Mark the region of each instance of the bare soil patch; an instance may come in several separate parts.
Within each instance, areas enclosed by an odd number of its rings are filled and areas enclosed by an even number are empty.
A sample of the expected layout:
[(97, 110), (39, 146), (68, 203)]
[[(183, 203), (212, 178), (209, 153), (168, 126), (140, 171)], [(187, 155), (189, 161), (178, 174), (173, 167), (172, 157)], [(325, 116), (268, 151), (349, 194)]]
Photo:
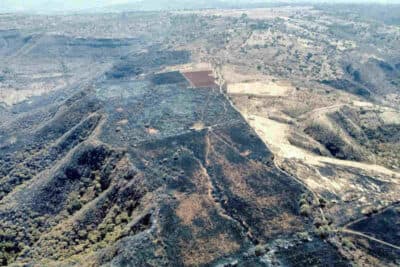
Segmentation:
[(199, 122), (194, 123), (191, 128), (192, 130), (199, 131), (205, 128), (205, 124), (203, 122), (199, 121)]
[(288, 82), (275, 82), (269, 81), (271, 82), (262, 82), (240, 83), (236, 83), (228, 85), (228, 94), (245, 94), (263, 96), (284, 96), (288, 94), (293, 88)]
[(183, 74), (193, 87), (210, 87), (214, 88), (218, 86), (215, 82), (212, 71), (195, 71), (193, 72), (184, 72)]
[(151, 135), (155, 135), (159, 133), (159, 130), (158, 130), (154, 128), (148, 127), (150, 128), (146, 128), (147, 133)]

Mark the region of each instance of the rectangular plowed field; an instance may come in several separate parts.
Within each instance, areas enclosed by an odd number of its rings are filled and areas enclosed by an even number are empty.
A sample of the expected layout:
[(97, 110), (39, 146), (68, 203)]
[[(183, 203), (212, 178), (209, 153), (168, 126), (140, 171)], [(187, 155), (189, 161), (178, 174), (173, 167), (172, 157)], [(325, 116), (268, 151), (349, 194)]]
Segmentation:
[(196, 71), (194, 72), (187, 72), (183, 73), (183, 74), (193, 87), (210, 87), (214, 88), (218, 86), (215, 82), (215, 78), (212, 75), (212, 71)]

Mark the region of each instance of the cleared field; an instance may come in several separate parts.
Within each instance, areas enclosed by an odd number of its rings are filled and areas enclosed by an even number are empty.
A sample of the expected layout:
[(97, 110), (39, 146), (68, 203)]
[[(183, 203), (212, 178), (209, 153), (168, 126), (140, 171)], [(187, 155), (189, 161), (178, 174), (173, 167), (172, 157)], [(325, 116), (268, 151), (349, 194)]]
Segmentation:
[(190, 83), (192, 87), (217, 87), (217, 85), (215, 82), (212, 71), (195, 71), (193, 72), (186, 72), (182, 73)]
[(239, 83), (237, 83), (228, 85), (228, 94), (246, 94), (264, 96), (286, 96), (293, 88), (289, 83), (283, 82), (275, 82), (277, 83), (271, 81), (266, 83), (264, 82)]

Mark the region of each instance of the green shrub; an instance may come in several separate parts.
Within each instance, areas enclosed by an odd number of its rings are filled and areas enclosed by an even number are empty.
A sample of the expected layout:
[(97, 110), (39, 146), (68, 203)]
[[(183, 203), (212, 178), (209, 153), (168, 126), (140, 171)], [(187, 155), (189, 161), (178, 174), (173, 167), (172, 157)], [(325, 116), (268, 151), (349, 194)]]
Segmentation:
[(265, 246), (267, 245), (262, 245), (260, 244), (256, 246), (254, 251), (255, 255), (259, 257), (260, 256), (264, 255), (268, 250), (269, 249)]
[(78, 230), (78, 235), (81, 239), (86, 238), (86, 237), (88, 234), (86, 230), (80, 230), (79, 232)]
[(331, 235), (332, 230), (329, 225), (323, 225), (316, 230), (316, 234), (320, 236), (321, 238), (325, 238), (329, 237), (330, 233)]
[(327, 205), (327, 200), (322, 197), (320, 197), (319, 200), (319, 206), (323, 208), (324, 207)]
[(89, 242), (90, 240), (92, 243), (96, 243), (97, 242), (101, 239), (101, 235), (99, 231), (95, 230), (91, 232), (88, 235)]
[(82, 205), (81, 201), (77, 198), (74, 198), (69, 204), (67, 208), (68, 212), (72, 215), (73, 214), (77, 211), (81, 209)]
[(342, 238), (341, 242), (343, 246), (350, 249), (354, 249), (355, 247), (355, 246), (351, 241), (350, 239), (346, 238)]
[(298, 238), (302, 241), (308, 241), (310, 240), (310, 236), (308, 232), (301, 232), (297, 234)]
[(310, 216), (312, 212), (312, 211), (311, 207), (307, 204), (305, 204), (301, 206), (300, 209), (300, 214), (303, 216)]
[(301, 198), (299, 202), (300, 207), (301, 206), (304, 205), (308, 205), (309, 202), (304, 198)]
[(123, 223), (127, 223), (129, 221), (129, 217), (127, 212), (123, 212), (117, 216), (115, 220), (115, 222), (117, 225)]

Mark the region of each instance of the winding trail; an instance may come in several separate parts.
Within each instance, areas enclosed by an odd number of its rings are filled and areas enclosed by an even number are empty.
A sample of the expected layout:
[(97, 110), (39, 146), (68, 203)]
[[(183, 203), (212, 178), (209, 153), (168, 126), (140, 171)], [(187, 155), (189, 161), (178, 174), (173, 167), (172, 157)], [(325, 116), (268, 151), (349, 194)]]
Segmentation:
[[(367, 216), (363, 216), (355, 220), (351, 221), (346, 224), (341, 228), (338, 230), (339, 232), (351, 234), (363, 237), (389, 247), (396, 249), (400, 251), (400, 246), (395, 245), (376, 238), (361, 232), (352, 230), (347, 227), (351, 226), (351, 225), (366, 219), (368, 218)], [(376, 216), (397, 205), (400, 204), (400, 200), (396, 202), (391, 204), (383, 208), (379, 211), (372, 216)]]
[[(312, 158), (314, 164), (311, 164), (311, 166), (323, 164), (332, 164), (342, 166), (352, 167), (372, 172), (373, 173), (380, 173), (393, 177), (389, 180), (384, 182), (390, 182), (394, 184), (400, 184), (400, 182), (396, 179), (400, 178), (399, 174), (382, 166), (358, 162), (348, 161), (313, 155), (304, 151), (305, 154), (300, 155), (300, 157), (304, 156)], [(376, 238), (363, 233), (351, 230), (346, 227), (354, 223), (365, 219), (364, 215), (363, 217), (359, 218), (354, 221), (348, 223), (342, 228), (336, 230), (335, 232), (338, 232), (356, 235), (400, 251), (400, 247)], [(241, 112), (233, 103), (227, 94), (223, 91), (223, 85), (225, 82), (220, 72), (221, 65), (217, 62), (213, 62), (214, 68), (214, 73), (216, 74), (220, 89), (221, 94), (226, 98), (231, 107), (235, 110), (250, 124), (250, 122), (246, 119), (246, 115)], [(280, 167), (275, 156), (273, 162), (276, 168), (286, 175), (290, 177), (311, 193), (315, 199), (319, 199), (319, 194), (316, 192), (302, 180), (292, 175)], [(332, 106), (320, 108), (312, 111), (313, 115), (316, 111), (319, 114), (338, 109), (342, 107), (342, 104), (338, 104)], [(400, 202), (395, 202), (384, 208), (378, 212), (380, 213), (384, 211), (399, 203)], [(320, 206), (318, 210), (324, 220), (326, 218), (323, 210)], [(259, 137), (268, 148), (270, 147), (265, 138)]]
[[(399, 201), (392, 203), (389, 205), (382, 208), (375, 213), (374, 213), (372, 217), (374, 217), (382, 213), (391, 208), (400, 204), (400, 201)], [(347, 228), (346, 229), (353, 224), (357, 223), (368, 218), (368, 216), (363, 216), (354, 220), (350, 221), (343, 226), (343, 228)]]
[[(243, 117), (244, 121), (248, 122), (245, 115), (235, 106), (227, 94), (224, 92), (222, 84), (225, 82), (219, 70), (219, 67), (217, 67), (213, 69), (216, 74), (219, 84), (220, 93), (225, 97), (232, 108), (236, 111)], [(278, 165), (276, 161), (276, 157), (274, 157), (273, 162), (275, 168), (286, 175), (291, 178), (299, 184), (313, 195), (314, 199), (318, 200), (319, 198), (319, 194), (317, 193), (309, 187), (306, 183), (290, 174), (284, 170)], [(326, 218), (322, 208), (319, 207), (319, 212), (321, 215), (324, 220)], [(269, 145), (265, 140), (264, 138), (260, 137), (260, 138), (267, 148), (272, 151), (269, 147)], [(219, 64), (216, 65), (219, 66)]]
[[(224, 218), (235, 223), (239, 227), (243, 233), (253, 245), (257, 245), (258, 243), (257, 239), (253, 235), (249, 226), (243, 221), (239, 220), (235, 218), (223, 207), (219, 198), (215, 197), (215, 193), (217, 193), (221, 191), (214, 183), (206, 168), (200, 159), (199, 159), (192, 153), (191, 153), (196, 161), (199, 165), (202, 172), (205, 177), (207, 177), (207, 195), (212, 202), (213, 202), (216, 209), (219, 215)], [(205, 163), (209, 162), (208, 157), (209, 153), (212, 148), (209, 140), (209, 136), (210, 130), (206, 136), (206, 142)]]
[(400, 247), (384, 241), (373, 237), (362, 233), (360, 232), (355, 231), (343, 228), (338, 230), (339, 232), (351, 234), (366, 238), (370, 240), (374, 241), (383, 245), (388, 246), (392, 248), (400, 251)]

